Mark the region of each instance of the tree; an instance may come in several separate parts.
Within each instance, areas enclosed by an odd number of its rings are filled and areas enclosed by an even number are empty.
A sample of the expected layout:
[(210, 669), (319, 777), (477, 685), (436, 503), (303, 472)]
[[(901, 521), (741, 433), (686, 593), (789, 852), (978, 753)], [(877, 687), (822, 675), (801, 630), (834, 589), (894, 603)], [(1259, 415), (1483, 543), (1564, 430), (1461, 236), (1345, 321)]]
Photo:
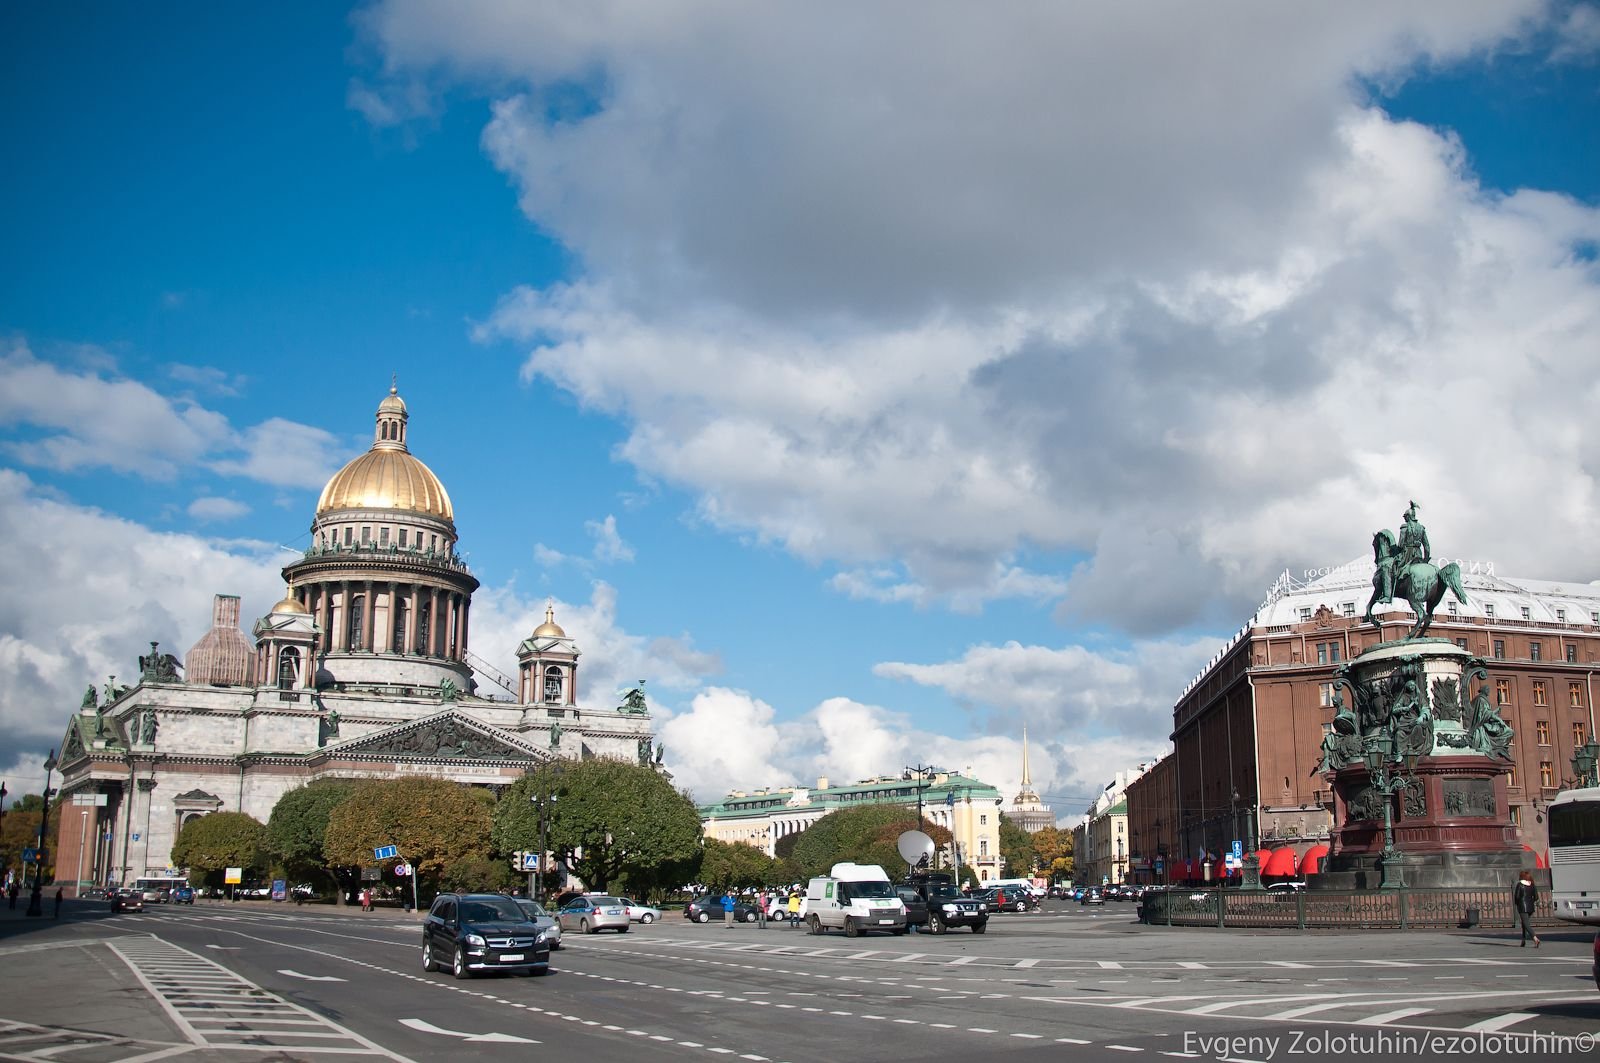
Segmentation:
[(701, 825), (696, 807), (689, 797), (673, 789), (668, 779), (652, 768), (611, 758), (547, 764), (509, 786), (495, 808), (493, 840), (500, 852), (539, 849), (541, 803), (547, 811), (547, 847), (591, 889), (604, 890), (625, 875), (635, 882), (648, 878), (665, 866), (693, 859), (700, 848)]
[(1070, 877), (1072, 870), (1073, 841), (1071, 832), (1052, 826), (1034, 832), (1031, 837), (1032, 848), (1039, 865), (1048, 870), (1053, 880), (1063, 876)]
[(332, 810), (353, 794), (356, 784), (338, 779), (314, 782), (285, 793), (274, 806), (266, 828), (265, 847), (283, 862), (287, 872), (296, 879), (305, 878), (320, 879), (331, 885), (338, 904), (344, 905), (347, 891), (359, 883), (359, 865), (336, 865), (324, 855), (324, 842)]
[(771, 884), (775, 861), (758, 848), (742, 842), (730, 843), (708, 837), (705, 841), (699, 881), (719, 893), (728, 889)]
[(436, 885), (451, 865), (489, 854), (491, 815), (482, 798), (473, 794), (469, 787), (447, 780), (412, 777), (359, 783), (351, 794), (331, 810), (323, 844), (324, 857), (331, 863), (364, 866), (374, 863), (374, 849), (389, 845), (397, 846), (400, 856), (413, 865), (416, 874)]
[(1002, 812), (999, 817), (999, 851), (1004, 860), (1006, 877), (1025, 877), (1031, 874), (1037, 862), (1037, 857), (1033, 847), (1031, 835)]
[(230, 867), (259, 870), (264, 862), (265, 826), (249, 815), (237, 812), (218, 812), (191, 820), (179, 831), (171, 850), (171, 860), (175, 866), (187, 868), (192, 875), (204, 877), (217, 874)]
[[(5, 813), (0, 830), (0, 878), (8, 868), (20, 878), (26, 873), (30, 881), (34, 873), (34, 864), (23, 865), (23, 850), (37, 847), (39, 840), (40, 813), (43, 806), (43, 796), (30, 794), (18, 799)], [(43, 881), (54, 880), (54, 860), (60, 829), (61, 805), (57, 803), (51, 805), (48, 823), (44, 832), (45, 860), (43, 867)]]
[[(906, 865), (895, 846), (901, 833), (918, 828), (915, 811), (896, 804), (875, 804), (836, 811), (822, 817), (799, 835), (788, 857), (803, 878), (827, 874), (834, 863), (844, 861), (881, 865), (892, 875)], [(952, 837), (948, 830), (924, 820), (919, 828), (932, 837), (937, 851), (950, 845)]]

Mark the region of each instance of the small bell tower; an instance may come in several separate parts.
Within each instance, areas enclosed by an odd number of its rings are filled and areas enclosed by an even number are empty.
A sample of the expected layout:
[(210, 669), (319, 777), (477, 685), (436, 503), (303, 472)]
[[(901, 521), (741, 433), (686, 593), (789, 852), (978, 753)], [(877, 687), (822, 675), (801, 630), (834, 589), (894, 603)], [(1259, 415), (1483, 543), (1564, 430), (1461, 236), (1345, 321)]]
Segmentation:
[(552, 602), (547, 604), (546, 618), (518, 648), (518, 700), (522, 705), (562, 709), (576, 707), (576, 670), (580, 652), (573, 641), (555, 621)]

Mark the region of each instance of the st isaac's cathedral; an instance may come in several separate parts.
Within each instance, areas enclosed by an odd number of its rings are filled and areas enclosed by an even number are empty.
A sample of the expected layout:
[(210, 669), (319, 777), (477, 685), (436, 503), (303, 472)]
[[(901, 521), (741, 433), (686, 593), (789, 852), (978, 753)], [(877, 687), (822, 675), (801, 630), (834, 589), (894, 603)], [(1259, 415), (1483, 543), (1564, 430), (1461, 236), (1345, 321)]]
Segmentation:
[(218, 594), (211, 628), (181, 661), (152, 644), (133, 686), (90, 687), (61, 744), (61, 829), (55, 860), (59, 880), (81, 867), (83, 883), (122, 883), (167, 872), (176, 832), (190, 819), (217, 811), (241, 811), (265, 823), (282, 794), (314, 780), (428, 776), (499, 789), (542, 762), (558, 758), (614, 757), (660, 766), (643, 690), (634, 690), (619, 708), (583, 709), (578, 698), (579, 649), (547, 608), (544, 620), (516, 649), (517, 677), (503, 677), (468, 652), (469, 622), (475, 580), (459, 555), (453, 508), (441, 480), (408, 450), (408, 407), (393, 387), (378, 406), (373, 445), (330, 479), (318, 500), (307, 551), (284, 568), (286, 595), (252, 626), (253, 644), (239, 627), (239, 598)]

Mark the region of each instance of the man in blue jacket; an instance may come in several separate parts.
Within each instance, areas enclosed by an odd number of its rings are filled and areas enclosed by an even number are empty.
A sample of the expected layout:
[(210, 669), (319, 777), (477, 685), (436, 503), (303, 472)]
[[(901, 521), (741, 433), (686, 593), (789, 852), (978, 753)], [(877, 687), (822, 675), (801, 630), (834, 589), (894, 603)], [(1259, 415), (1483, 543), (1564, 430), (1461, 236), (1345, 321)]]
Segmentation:
[(721, 905), (725, 914), (725, 926), (730, 927), (734, 924), (734, 913), (735, 901), (731, 889), (722, 896)]

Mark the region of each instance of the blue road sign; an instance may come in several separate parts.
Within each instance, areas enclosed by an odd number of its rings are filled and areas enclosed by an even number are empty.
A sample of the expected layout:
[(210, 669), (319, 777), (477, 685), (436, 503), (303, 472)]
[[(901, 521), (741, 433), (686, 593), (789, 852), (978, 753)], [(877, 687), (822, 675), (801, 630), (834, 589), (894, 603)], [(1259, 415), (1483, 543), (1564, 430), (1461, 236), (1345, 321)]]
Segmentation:
[(32, 863), (36, 861), (37, 857), (37, 849), (29, 847), (22, 850), (22, 861), (25, 863)]
[(1232, 854), (1236, 857), (1242, 858), (1243, 852), (1242, 840), (1234, 840), (1231, 844)]
[(380, 847), (375, 849), (375, 856), (378, 860), (393, 858), (398, 856), (397, 846), (391, 845)]

